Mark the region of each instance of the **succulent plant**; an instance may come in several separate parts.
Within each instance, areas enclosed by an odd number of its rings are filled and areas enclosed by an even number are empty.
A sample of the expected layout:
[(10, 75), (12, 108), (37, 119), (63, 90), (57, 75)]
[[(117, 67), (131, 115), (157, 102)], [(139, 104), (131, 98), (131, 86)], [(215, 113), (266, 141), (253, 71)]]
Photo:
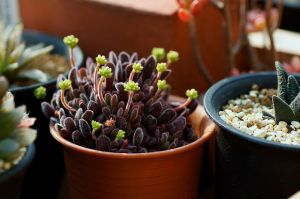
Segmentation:
[(7, 92), (8, 87), (8, 83), (5, 77), (1, 76), (0, 79), (0, 124), (1, 128), (0, 135), (0, 174), (12, 166), (21, 158), (25, 151), (24, 148), (29, 145), (35, 140), (36, 136), (36, 130), (29, 128), (34, 122), (36, 118), (29, 118), (25, 111), (25, 106), (15, 107), (13, 95), (9, 92)]
[(35, 58), (43, 54), (49, 53), (54, 47), (51, 45), (44, 47), (43, 43), (27, 47), (22, 40), (22, 36), (23, 26), (21, 23), (15, 25), (11, 25), (5, 28), (3, 23), (0, 23), (0, 75), (4, 75), (8, 79), (11, 84), (16, 81), (27, 80), (32, 80), (35, 82), (45, 82), (49, 80), (49, 76), (41, 70), (37, 69), (23, 69), (27, 64)]
[(275, 64), (277, 72), (277, 83), (278, 81), (277, 90), (277, 96), (273, 96), (272, 98), (275, 117), (276, 122), (283, 121), (289, 123), (292, 121), (300, 121), (300, 89), (296, 79), (293, 75), (288, 75), (284, 69), (279, 62), (276, 62)]
[(184, 104), (170, 103), (167, 100), (170, 92), (170, 88), (166, 81), (167, 77), (172, 73), (169, 67), (171, 62), (178, 60), (178, 53), (173, 51), (169, 59), (173, 60), (166, 63), (157, 63), (153, 56), (139, 59), (137, 53), (129, 54), (125, 52), (117, 54), (110, 52), (107, 59), (104, 55), (98, 55), (95, 62), (90, 58), (87, 59), (86, 66), (79, 69), (73, 67), (70, 71), (68, 77), (58, 76), (58, 91), (54, 94), (50, 103), (44, 102), (41, 104), (43, 113), (49, 118), (56, 131), (64, 138), (78, 145), (85, 147), (102, 151), (125, 153), (136, 153), (151, 152), (165, 150), (182, 146), (192, 142), (197, 138), (190, 124), (187, 123), (187, 117), (197, 106), (197, 91), (193, 89), (187, 92), (188, 98)]

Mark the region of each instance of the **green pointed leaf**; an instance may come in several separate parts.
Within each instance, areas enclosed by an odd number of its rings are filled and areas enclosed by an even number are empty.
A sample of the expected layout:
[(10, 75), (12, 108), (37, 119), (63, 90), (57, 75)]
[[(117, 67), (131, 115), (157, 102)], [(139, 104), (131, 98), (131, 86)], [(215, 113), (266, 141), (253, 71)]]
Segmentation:
[(12, 137), (15, 140), (19, 143), (20, 147), (24, 147), (29, 145), (33, 143), (36, 138), (37, 134), (37, 131), (35, 129), (27, 128), (17, 128), (14, 132), (14, 133)]
[(288, 100), (286, 99), (287, 93), (287, 80), (288, 76), (281, 64), (280, 62), (275, 62), (275, 66), (277, 71), (277, 96), (281, 98), (282, 100), (286, 102)]
[(43, 47), (43, 44), (39, 44), (32, 46), (25, 49), (24, 52), (21, 57), (19, 63), (20, 67), (24, 66), (26, 64), (33, 59), (38, 56), (49, 53), (54, 47), (53, 45), (48, 45), (50, 46)]
[(0, 129), (1, 127), (0, 134), (0, 139), (2, 139), (12, 134), (23, 117), (25, 112), (25, 106), (21, 106), (9, 112), (0, 112)]
[(295, 121), (300, 121), (300, 93), (298, 93), (298, 94), (295, 98), (291, 103), (290, 106), (293, 111), (295, 115), (297, 120)]
[(0, 100), (6, 95), (8, 88), (9, 84), (8, 86), (8, 82), (4, 76), (1, 76), (0, 79)]
[(25, 48), (26, 47), (24, 43), (19, 44), (10, 54), (9, 57), (9, 61), (10, 63), (17, 62), (22, 54)]
[(10, 138), (6, 138), (8, 139), (0, 140), (0, 159), (4, 159), (8, 158), (18, 152), (20, 146), (19, 146), (18, 142)]
[(295, 77), (291, 75), (288, 76), (287, 91), (287, 103), (290, 104), (295, 98), (298, 94), (300, 90), (299, 86)]
[(280, 98), (276, 96), (273, 96), (272, 98), (274, 109), (275, 115), (275, 119), (277, 123), (280, 121), (284, 121), (288, 123), (295, 120), (295, 116), (292, 110), (286, 102), (285, 102)]

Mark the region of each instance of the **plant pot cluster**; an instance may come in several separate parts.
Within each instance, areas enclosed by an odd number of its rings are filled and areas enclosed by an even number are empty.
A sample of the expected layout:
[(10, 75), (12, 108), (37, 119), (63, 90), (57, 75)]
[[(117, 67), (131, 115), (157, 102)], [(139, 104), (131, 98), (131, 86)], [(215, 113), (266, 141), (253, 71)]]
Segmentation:
[[(95, 59), (89, 58), (82, 65), (82, 54), (77, 45), (79, 40), (72, 35), (63, 38), (64, 44), (54, 38), (40, 34), (27, 32), (23, 37), (33, 44), (35, 39), (42, 40), (47, 44), (54, 44), (58, 54), (69, 57), (70, 69), (67, 73), (58, 75), (57, 80), (52, 80), (45, 83), (19, 87), (11, 87), (12, 94), (6, 92), (9, 86), (6, 80), (0, 78), (0, 94), (1, 98), (0, 121), (5, 127), (0, 135), (0, 195), (6, 198), (33, 198), (38, 197), (36, 189), (47, 193), (46, 198), (57, 198), (62, 174), (66, 173), (69, 198), (75, 199), (88, 198), (198, 198), (203, 173), (204, 161), (208, 158), (205, 152), (206, 146), (210, 144), (211, 169), (216, 177), (216, 198), (287, 198), (298, 191), (300, 161), (297, 157), (300, 151), (300, 88), (298, 84), (300, 77), (288, 74), (279, 63), (276, 63), (277, 74), (269, 72), (249, 74), (225, 79), (213, 85), (206, 93), (204, 99), (204, 108), (197, 103), (198, 93), (194, 88), (186, 91), (186, 99), (171, 95), (171, 88), (166, 81), (172, 72), (172, 64), (180, 59), (178, 52), (170, 50), (167, 54), (163, 48), (154, 48), (150, 57), (138, 57), (137, 53), (118, 53), (110, 52), (108, 56), (98, 55)], [(16, 104), (26, 104), (31, 116), (37, 118), (35, 126), (38, 131), (28, 128), (34, 123), (34, 119), (23, 115), (24, 109), (15, 108), (11, 94), (15, 95)], [(40, 97), (45, 95), (43, 88), (49, 93), (42, 101)], [(1, 119), (4, 114), (9, 114), (9, 119)], [(46, 179), (50, 187), (43, 184)], [(11, 109), (2, 108), (8, 104)], [(37, 141), (33, 143), (37, 133)], [(36, 108), (40, 103), (42, 108)]]

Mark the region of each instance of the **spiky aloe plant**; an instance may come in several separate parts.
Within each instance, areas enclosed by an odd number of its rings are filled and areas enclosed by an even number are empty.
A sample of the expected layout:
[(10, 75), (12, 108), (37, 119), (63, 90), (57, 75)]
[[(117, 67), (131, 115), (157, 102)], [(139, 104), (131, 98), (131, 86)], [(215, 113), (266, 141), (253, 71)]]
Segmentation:
[(0, 134), (0, 174), (10, 168), (20, 160), (25, 151), (25, 147), (31, 144), (35, 140), (36, 136), (36, 130), (29, 128), (34, 123), (35, 119), (33, 118), (29, 118), (25, 111), (25, 106), (22, 106), (15, 108), (14, 99), (11, 93), (7, 92), (8, 86), (8, 82), (2, 75), (0, 78), (0, 125), (1, 129)]
[(296, 79), (293, 75), (288, 75), (284, 69), (279, 62), (276, 62), (275, 64), (277, 72), (277, 79), (278, 83), (277, 88), (277, 96), (273, 96), (272, 98), (275, 117), (276, 122), (283, 121), (289, 123), (292, 121), (300, 121), (300, 92), (299, 94), (300, 89)]
[(102, 151), (129, 153), (137, 153), (159, 151), (179, 147), (187, 144), (193, 141), (197, 138), (191, 126), (187, 122), (187, 116), (197, 107), (197, 90), (192, 90), (187, 92), (188, 98), (187, 102), (182, 105), (174, 104), (170, 104), (167, 100), (169, 93), (169, 86), (166, 81), (167, 77), (171, 74), (170, 63), (178, 59), (178, 54), (176, 53), (171, 56), (169, 64), (163, 63), (157, 63), (153, 56), (139, 59), (137, 53), (130, 55), (126, 52), (122, 52), (118, 55), (111, 51), (107, 59), (102, 55), (96, 56), (96, 64), (91, 58), (87, 58), (86, 67), (79, 70), (72, 68), (67, 79), (61, 75), (58, 79), (58, 86), (59, 90), (54, 94), (51, 104), (44, 102), (42, 104), (42, 109), (45, 115), (50, 119), (51, 123), (60, 134), (66, 139), (78, 145)]
[(49, 80), (50, 76), (38, 69), (23, 69), (27, 64), (35, 58), (43, 54), (49, 53), (54, 47), (51, 45), (44, 47), (43, 43), (27, 47), (22, 39), (23, 24), (12, 25), (5, 28), (3, 23), (0, 23), (0, 75), (4, 75), (8, 79), (11, 84), (16, 81), (27, 80), (31, 80), (35, 82), (45, 82)]

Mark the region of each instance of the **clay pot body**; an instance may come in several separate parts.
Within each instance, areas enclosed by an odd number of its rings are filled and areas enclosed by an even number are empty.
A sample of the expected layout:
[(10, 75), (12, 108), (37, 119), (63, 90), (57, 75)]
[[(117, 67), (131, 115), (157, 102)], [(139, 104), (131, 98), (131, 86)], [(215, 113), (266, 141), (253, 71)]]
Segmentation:
[(50, 132), (54, 138), (63, 145), (67, 176), (70, 199), (79, 199), (84, 198), (95, 199), (103, 198), (107, 199), (130, 198), (157, 199), (176, 198), (187, 199), (197, 198), (198, 194), (198, 188), (201, 169), (204, 144), (214, 136), (214, 125), (206, 116), (203, 108), (199, 106), (189, 119), (198, 135), (203, 135), (198, 140), (186, 146), (170, 150), (158, 152), (139, 154), (129, 154), (102, 152), (81, 147), (63, 139), (52, 127)]

